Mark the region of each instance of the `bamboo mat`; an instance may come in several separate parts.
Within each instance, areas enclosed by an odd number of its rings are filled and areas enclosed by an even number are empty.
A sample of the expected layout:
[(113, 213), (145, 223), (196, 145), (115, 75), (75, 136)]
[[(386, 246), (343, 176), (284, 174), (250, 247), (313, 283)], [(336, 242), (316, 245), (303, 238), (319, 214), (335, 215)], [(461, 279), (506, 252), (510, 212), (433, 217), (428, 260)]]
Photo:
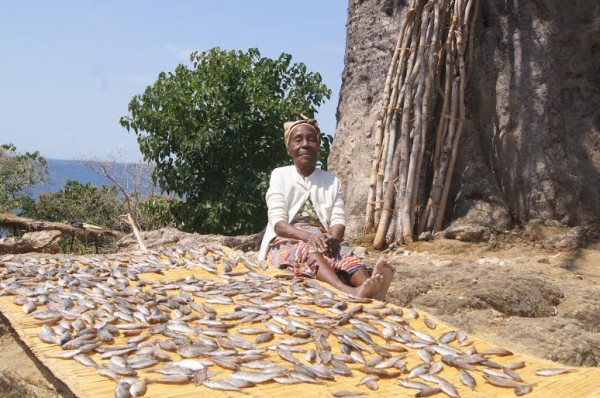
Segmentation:
[[(335, 381), (326, 381), (324, 385), (305, 384), (283, 385), (272, 381), (244, 389), (245, 394), (211, 389), (190, 383), (181, 385), (149, 384), (145, 397), (184, 397), (201, 394), (213, 397), (238, 397), (242, 396), (261, 397), (317, 397), (330, 396), (334, 393), (343, 390), (359, 392), (368, 396), (386, 396), (395, 397), (414, 396), (417, 390), (407, 389), (399, 385), (396, 378), (378, 380), (378, 391), (372, 391), (363, 386), (355, 387), (364, 374), (357, 370), (361, 364), (347, 364), (353, 371), (353, 376), (347, 377), (337, 375)], [(41, 328), (31, 317), (23, 313), (20, 307), (12, 303), (14, 296), (0, 296), (0, 311), (9, 321), (21, 339), (44, 365), (78, 397), (115, 397), (115, 382), (98, 374), (95, 369), (81, 365), (75, 361), (49, 357), (63, 351), (59, 346), (44, 343), (37, 336)], [(493, 357), (493, 360), (501, 364), (523, 360), (527, 365), (518, 371), (522, 378), (534, 388), (526, 397), (600, 397), (600, 368), (573, 368), (569, 373), (548, 377), (536, 376), (535, 371), (539, 369), (565, 367), (556, 363), (527, 355), (516, 353), (505, 357)], [(439, 375), (453, 384), (462, 397), (497, 397), (514, 396), (513, 390), (493, 386), (483, 380), (481, 372), (470, 371), (478, 383), (474, 391), (460, 384), (457, 369), (445, 365), (443, 370)], [(419, 318), (409, 321), (412, 327), (438, 338), (454, 328), (421, 311)], [(173, 281), (193, 274), (197, 278), (214, 279), (219, 278), (200, 268), (184, 269), (166, 270), (163, 275), (143, 274), (144, 279)], [(486, 340), (470, 336), (479, 352), (495, 346)], [(409, 369), (422, 361), (416, 354), (416, 350), (410, 350), (405, 360)], [(233, 311), (234, 305), (210, 304), (221, 313)], [(424, 315), (434, 320), (438, 324), (434, 330), (429, 329), (423, 322)], [(269, 360), (288, 365), (273, 351), (269, 351)], [(159, 376), (145, 370), (138, 371), (138, 378)], [(261, 272), (272, 277), (282, 273), (278, 270), (268, 269)], [(333, 352), (340, 352), (336, 339), (329, 337)], [(223, 370), (214, 379), (224, 379), (230, 371)], [(323, 308), (307, 305), (312, 310), (326, 314)], [(371, 335), (375, 343), (385, 343), (381, 338)], [(124, 345), (124, 338), (115, 340), (115, 345)], [(258, 345), (265, 348), (275, 342), (269, 342)], [(200, 304), (202, 299), (195, 296), (195, 301)], [(235, 326), (234, 331), (247, 325)], [(375, 302), (363, 306), (373, 307)], [(98, 360), (98, 353), (91, 358)], [(173, 354), (174, 361), (180, 356)], [(226, 247), (221, 250), (231, 253)], [(164, 363), (154, 367), (165, 367)], [(435, 396), (445, 396), (441, 392)]]

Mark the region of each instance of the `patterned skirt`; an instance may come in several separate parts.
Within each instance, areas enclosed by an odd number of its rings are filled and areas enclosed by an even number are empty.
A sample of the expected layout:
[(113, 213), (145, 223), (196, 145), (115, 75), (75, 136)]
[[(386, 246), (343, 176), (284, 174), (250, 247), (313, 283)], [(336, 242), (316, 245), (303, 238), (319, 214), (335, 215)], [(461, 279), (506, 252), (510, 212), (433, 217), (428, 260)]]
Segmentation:
[[(315, 278), (318, 267), (316, 260), (309, 262), (308, 259), (312, 253), (316, 251), (310, 244), (300, 240), (277, 237), (271, 242), (267, 257), (267, 262), (273, 266), (281, 269), (286, 268), (292, 271), (295, 276), (302, 276)], [(340, 244), (339, 249), (334, 252), (323, 253), (324, 258), (328, 263), (341, 277), (346, 278), (361, 268), (366, 269), (365, 265), (353, 252), (353, 248), (349, 246), (348, 242), (342, 241)], [(311, 233), (322, 233), (323, 227), (320, 223), (304, 222), (292, 222), (293, 226)]]

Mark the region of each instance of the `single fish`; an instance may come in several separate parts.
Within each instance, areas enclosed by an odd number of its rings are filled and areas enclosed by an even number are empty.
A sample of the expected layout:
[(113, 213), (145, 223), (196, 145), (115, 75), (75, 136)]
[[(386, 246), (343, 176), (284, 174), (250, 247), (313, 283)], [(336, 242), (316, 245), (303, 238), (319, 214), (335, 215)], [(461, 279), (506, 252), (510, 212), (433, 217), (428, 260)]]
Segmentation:
[(359, 369), (357, 369), (366, 374), (374, 374), (379, 376), (382, 378), (392, 378), (400, 376), (403, 373), (400, 371), (389, 371), (384, 369), (380, 369), (364, 366), (360, 368)]
[(186, 374), (172, 374), (174, 375), (169, 375), (157, 378), (149, 379), (145, 379), (148, 384), (152, 383), (171, 384), (185, 384), (189, 382), (190, 380), (190, 376)]
[(254, 383), (263, 383), (267, 381), (271, 380), (276, 377), (280, 377), (287, 371), (285, 370), (276, 372), (270, 371), (256, 372), (242, 371), (234, 372), (230, 374), (230, 378), (243, 380), (248, 381)]
[(467, 371), (463, 370), (461, 370), (459, 374), (459, 379), (461, 383), (468, 387), (472, 390), (474, 390), (476, 385), (476, 381)]
[(505, 368), (516, 370), (516, 369), (520, 369), (526, 366), (524, 361), (518, 361), (516, 362), (512, 362), (504, 365)]
[(429, 329), (433, 330), (437, 327), (437, 323), (428, 317), (426, 316), (425, 315), (422, 319), (424, 323)]
[(87, 355), (82, 353), (75, 355), (72, 358), (81, 364), (85, 366), (91, 367), (98, 368), (98, 364), (91, 358)]
[(406, 379), (397, 379), (398, 383), (402, 386), (406, 388), (422, 390), (425, 389), (430, 388), (430, 386), (424, 383), (418, 381)]
[(243, 392), (239, 387), (237, 387), (230, 383), (224, 380), (207, 380), (202, 382), (202, 385), (208, 388), (214, 389), (217, 390), (232, 391)]
[(333, 397), (355, 397), (362, 396), (366, 395), (366, 393), (361, 391), (355, 391), (341, 390), (333, 393), (332, 394)]
[(296, 378), (290, 375), (286, 376), (288, 377), (274, 377), (273, 380), (274, 381), (280, 384), (288, 385), (304, 383), (305, 381), (299, 378)]
[(131, 382), (130, 392), (133, 397), (140, 397), (146, 394), (147, 390), (147, 384), (145, 380), (139, 380), (138, 378), (138, 380), (132, 383)]
[(291, 371), (288, 376), (302, 381), (305, 382), (313, 384), (325, 384), (325, 383), (321, 381), (316, 379), (316, 376), (302, 372), (296, 371)]
[(372, 380), (371, 381), (367, 381), (365, 384), (370, 390), (375, 391), (379, 389), (379, 386), (377, 382)]
[(380, 377), (374, 374), (369, 374), (365, 376), (356, 384), (357, 387), (371, 381), (376, 381), (380, 380)]
[(516, 382), (511, 379), (504, 377), (500, 377), (492, 375), (487, 374), (483, 374), (482, 377), (489, 383), (493, 385), (498, 387), (511, 388), (515, 388), (520, 386), (520, 384)]
[(442, 391), (440, 388), (428, 386), (418, 391), (415, 395), (415, 397), (419, 398), (420, 397), (427, 397), (438, 394)]
[(299, 363), (299, 360), (288, 350), (284, 349), (279, 346), (277, 346), (276, 350), (279, 356), (284, 360), (292, 363), (295, 364)]
[(132, 397), (132, 395), (130, 391), (131, 385), (128, 383), (123, 381), (119, 381), (116, 386), (115, 391), (115, 397), (118, 398), (128, 398)]
[(332, 367), (331, 369), (333, 373), (348, 377), (352, 376), (352, 372), (350, 368), (343, 362), (338, 360), (332, 360), (331, 363)]
[(527, 394), (532, 391), (532, 385), (528, 384), (523, 384), (514, 388), (514, 392), (516, 396), (521, 396)]
[(536, 375), (541, 376), (553, 376), (570, 372), (573, 369), (565, 368), (548, 368), (546, 369), (540, 369), (535, 372)]
[(486, 355), (505, 356), (512, 355), (514, 354), (510, 351), (506, 349), (498, 347), (494, 347), (496, 348), (492, 348), (482, 351), (481, 353), (482, 355)]
[(442, 392), (449, 396), (453, 398), (459, 398), (459, 394), (454, 386), (446, 380), (438, 376), (434, 375), (426, 374), (418, 376), (422, 379), (429, 382), (436, 383)]

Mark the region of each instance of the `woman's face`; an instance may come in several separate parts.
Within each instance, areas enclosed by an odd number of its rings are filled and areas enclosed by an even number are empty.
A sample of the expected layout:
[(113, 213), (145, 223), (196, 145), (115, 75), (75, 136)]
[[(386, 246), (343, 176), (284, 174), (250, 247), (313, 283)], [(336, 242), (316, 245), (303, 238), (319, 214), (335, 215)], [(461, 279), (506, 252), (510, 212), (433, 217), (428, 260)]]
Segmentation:
[(295, 165), (300, 168), (305, 167), (313, 167), (316, 165), (319, 148), (316, 132), (310, 125), (302, 124), (292, 130), (288, 152), (293, 160)]

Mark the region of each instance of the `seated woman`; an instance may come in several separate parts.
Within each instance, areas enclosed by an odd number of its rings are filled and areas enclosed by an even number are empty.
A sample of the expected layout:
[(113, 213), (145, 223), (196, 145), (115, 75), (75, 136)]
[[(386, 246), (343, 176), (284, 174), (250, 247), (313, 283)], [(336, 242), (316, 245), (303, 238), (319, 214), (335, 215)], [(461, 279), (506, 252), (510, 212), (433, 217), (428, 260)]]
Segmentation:
[(304, 118), (294, 122), (287, 122), (284, 126), (284, 139), (287, 150), (293, 161), (294, 165), (277, 168), (271, 174), (270, 185), (266, 195), (268, 210), (268, 224), (261, 246), (259, 257), (279, 268), (289, 268), (297, 276), (305, 276), (323, 281), (344, 292), (359, 296), (384, 300), (393, 275), (393, 268), (383, 259), (378, 261), (371, 276), (365, 266), (343, 239), (345, 228), (344, 204), (339, 180), (333, 175), (316, 167), (318, 153), (320, 146), (320, 133), (316, 120)]

